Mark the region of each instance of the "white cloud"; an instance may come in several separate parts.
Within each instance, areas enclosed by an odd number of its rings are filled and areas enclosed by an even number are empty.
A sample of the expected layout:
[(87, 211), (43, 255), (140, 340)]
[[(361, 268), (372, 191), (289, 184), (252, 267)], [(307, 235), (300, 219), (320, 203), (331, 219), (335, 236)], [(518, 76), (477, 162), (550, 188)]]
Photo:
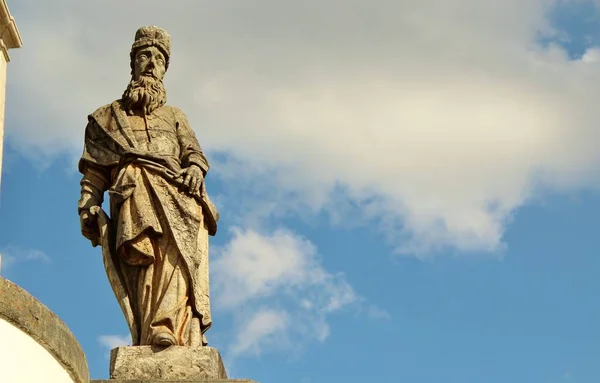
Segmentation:
[(0, 271), (2, 271), (2, 266), (5, 271), (12, 267), (18, 263), (35, 261), (40, 262), (47, 263), (51, 261), (51, 258), (44, 252), (38, 249), (21, 247), (22, 246), (10, 245), (6, 245), (0, 251)]
[(593, 49), (588, 49), (584, 54), (581, 59), (584, 63), (594, 63), (600, 61), (600, 49), (596, 48), (591, 48)]
[(108, 348), (110, 350), (122, 346), (127, 346), (132, 344), (132, 340), (130, 335), (124, 335), (126, 336), (118, 335), (102, 335), (98, 337), (98, 342), (104, 347)]
[(312, 340), (324, 341), (329, 333), (328, 316), (356, 302), (358, 297), (342, 275), (334, 275), (325, 270), (318, 259), (315, 246), (307, 240), (287, 230), (279, 229), (270, 234), (262, 234), (249, 229), (237, 229), (232, 230), (232, 237), (226, 245), (217, 251), (217, 258), (212, 262), (213, 306), (218, 310), (224, 310), (234, 315), (236, 327), (230, 349), (231, 355), (258, 355), (265, 351), (298, 348)]
[(288, 316), (287, 312), (280, 310), (263, 309), (256, 312), (245, 322), (241, 325), (236, 337), (235, 341), (231, 347), (232, 355), (251, 354), (258, 356), (263, 348), (270, 346), (276, 348), (281, 347), (286, 338), (286, 332), (288, 329)]
[(379, 307), (375, 305), (369, 305), (367, 309), (367, 315), (369, 318), (383, 320), (389, 320), (392, 318), (391, 317), (390, 313), (386, 310)]
[(252, 230), (243, 230), (235, 227), (232, 231), (232, 238), (223, 249), (219, 251), (220, 257), (213, 262), (212, 269), (217, 279), (218, 303), (221, 307), (231, 308), (254, 299), (268, 297), (286, 288), (293, 288), (305, 285), (321, 284), (330, 276), (323, 270), (315, 259), (316, 249), (312, 243), (287, 230), (280, 229), (269, 235), (264, 235)]
[[(448, 0), (289, 2), (268, 0), (202, 3), (188, 1), (175, 8), (156, 1), (138, 4), (106, 1), (102, 7), (74, 1), (40, 1), (21, 4), (13, 10), (25, 41), (22, 50), (14, 51), (9, 74), (8, 114), (13, 125), (6, 128), (12, 145), (37, 158), (64, 150), (79, 154), (86, 114), (120, 95), (129, 76), (128, 53), (135, 27), (148, 23), (161, 24), (173, 34), (173, 57), (167, 83), (172, 102), (185, 108), (205, 148), (236, 157), (212, 171), (230, 180), (232, 190), (241, 179), (228, 176), (244, 174), (248, 195), (262, 198), (228, 198), (226, 204), (244, 203), (243, 211), (264, 217), (291, 213), (309, 216), (324, 209), (341, 222), (376, 223), (398, 251), (419, 255), (446, 248), (464, 251), (495, 251), (503, 248), (502, 235), (514, 212), (544, 190), (562, 191), (597, 186), (597, 163), (600, 146), (596, 101), (600, 96), (600, 68), (595, 47), (577, 61), (570, 61), (565, 52), (556, 46), (540, 47), (535, 43), (540, 34), (559, 34), (548, 27), (547, 12), (557, 0)], [(358, 214), (347, 214), (347, 206), (358, 206)], [(18, 113), (35, 104), (37, 113)]]

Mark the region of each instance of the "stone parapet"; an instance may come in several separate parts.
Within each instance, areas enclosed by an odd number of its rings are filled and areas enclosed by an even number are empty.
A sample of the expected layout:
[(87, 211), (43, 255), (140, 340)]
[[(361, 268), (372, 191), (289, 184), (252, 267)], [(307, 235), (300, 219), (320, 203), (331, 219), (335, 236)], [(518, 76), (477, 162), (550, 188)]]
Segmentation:
[[(89, 383), (89, 376), (88, 367), (85, 355), (79, 343), (65, 324), (52, 312), (44, 305), (19, 286), (5, 279), (0, 277), (0, 319), (13, 325), (34, 340), (51, 354), (70, 376), (73, 382), (80, 383)], [(29, 364), (35, 369), (36, 360), (28, 360)], [(3, 345), (8, 349), (11, 345)]]

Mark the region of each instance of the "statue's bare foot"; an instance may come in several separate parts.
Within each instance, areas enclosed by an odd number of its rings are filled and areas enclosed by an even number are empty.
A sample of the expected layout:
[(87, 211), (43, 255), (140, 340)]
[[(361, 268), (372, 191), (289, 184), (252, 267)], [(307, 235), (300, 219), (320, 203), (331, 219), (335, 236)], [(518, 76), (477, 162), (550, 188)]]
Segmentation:
[(168, 333), (164, 332), (165, 333), (159, 333), (155, 335), (152, 344), (157, 347), (164, 348), (172, 346), (177, 344), (176, 340), (174, 336)]

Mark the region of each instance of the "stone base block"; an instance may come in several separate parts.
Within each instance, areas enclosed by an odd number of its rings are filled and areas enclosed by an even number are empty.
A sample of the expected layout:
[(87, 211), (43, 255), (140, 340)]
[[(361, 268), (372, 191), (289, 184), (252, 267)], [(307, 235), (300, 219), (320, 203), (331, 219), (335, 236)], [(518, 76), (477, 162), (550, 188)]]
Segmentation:
[(153, 350), (151, 346), (117, 347), (111, 351), (110, 368), (110, 382), (144, 383), (174, 381), (187, 381), (191, 382), (198, 381), (227, 381), (227, 375), (219, 351), (210, 347), (199, 347), (173, 346), (160, 350)]

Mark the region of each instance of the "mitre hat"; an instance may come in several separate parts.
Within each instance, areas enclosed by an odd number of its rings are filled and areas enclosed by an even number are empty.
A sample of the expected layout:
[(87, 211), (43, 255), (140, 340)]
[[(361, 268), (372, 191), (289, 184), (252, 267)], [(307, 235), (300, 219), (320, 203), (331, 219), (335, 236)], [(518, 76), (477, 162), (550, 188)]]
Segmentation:
[(167, 31), (157, 26), (146, 26), (139, 28), (136, 32), (134, 42), (132, 46), (130, 55), (131, 59), (131, 67), (133, 72), (135, 55), (138, 49), (150, 46), (154, 46), (161, 50), (161, 51), (165, 57), (165, 68), (168, 68), (170, 56), (171, 42), (171, 37)]

